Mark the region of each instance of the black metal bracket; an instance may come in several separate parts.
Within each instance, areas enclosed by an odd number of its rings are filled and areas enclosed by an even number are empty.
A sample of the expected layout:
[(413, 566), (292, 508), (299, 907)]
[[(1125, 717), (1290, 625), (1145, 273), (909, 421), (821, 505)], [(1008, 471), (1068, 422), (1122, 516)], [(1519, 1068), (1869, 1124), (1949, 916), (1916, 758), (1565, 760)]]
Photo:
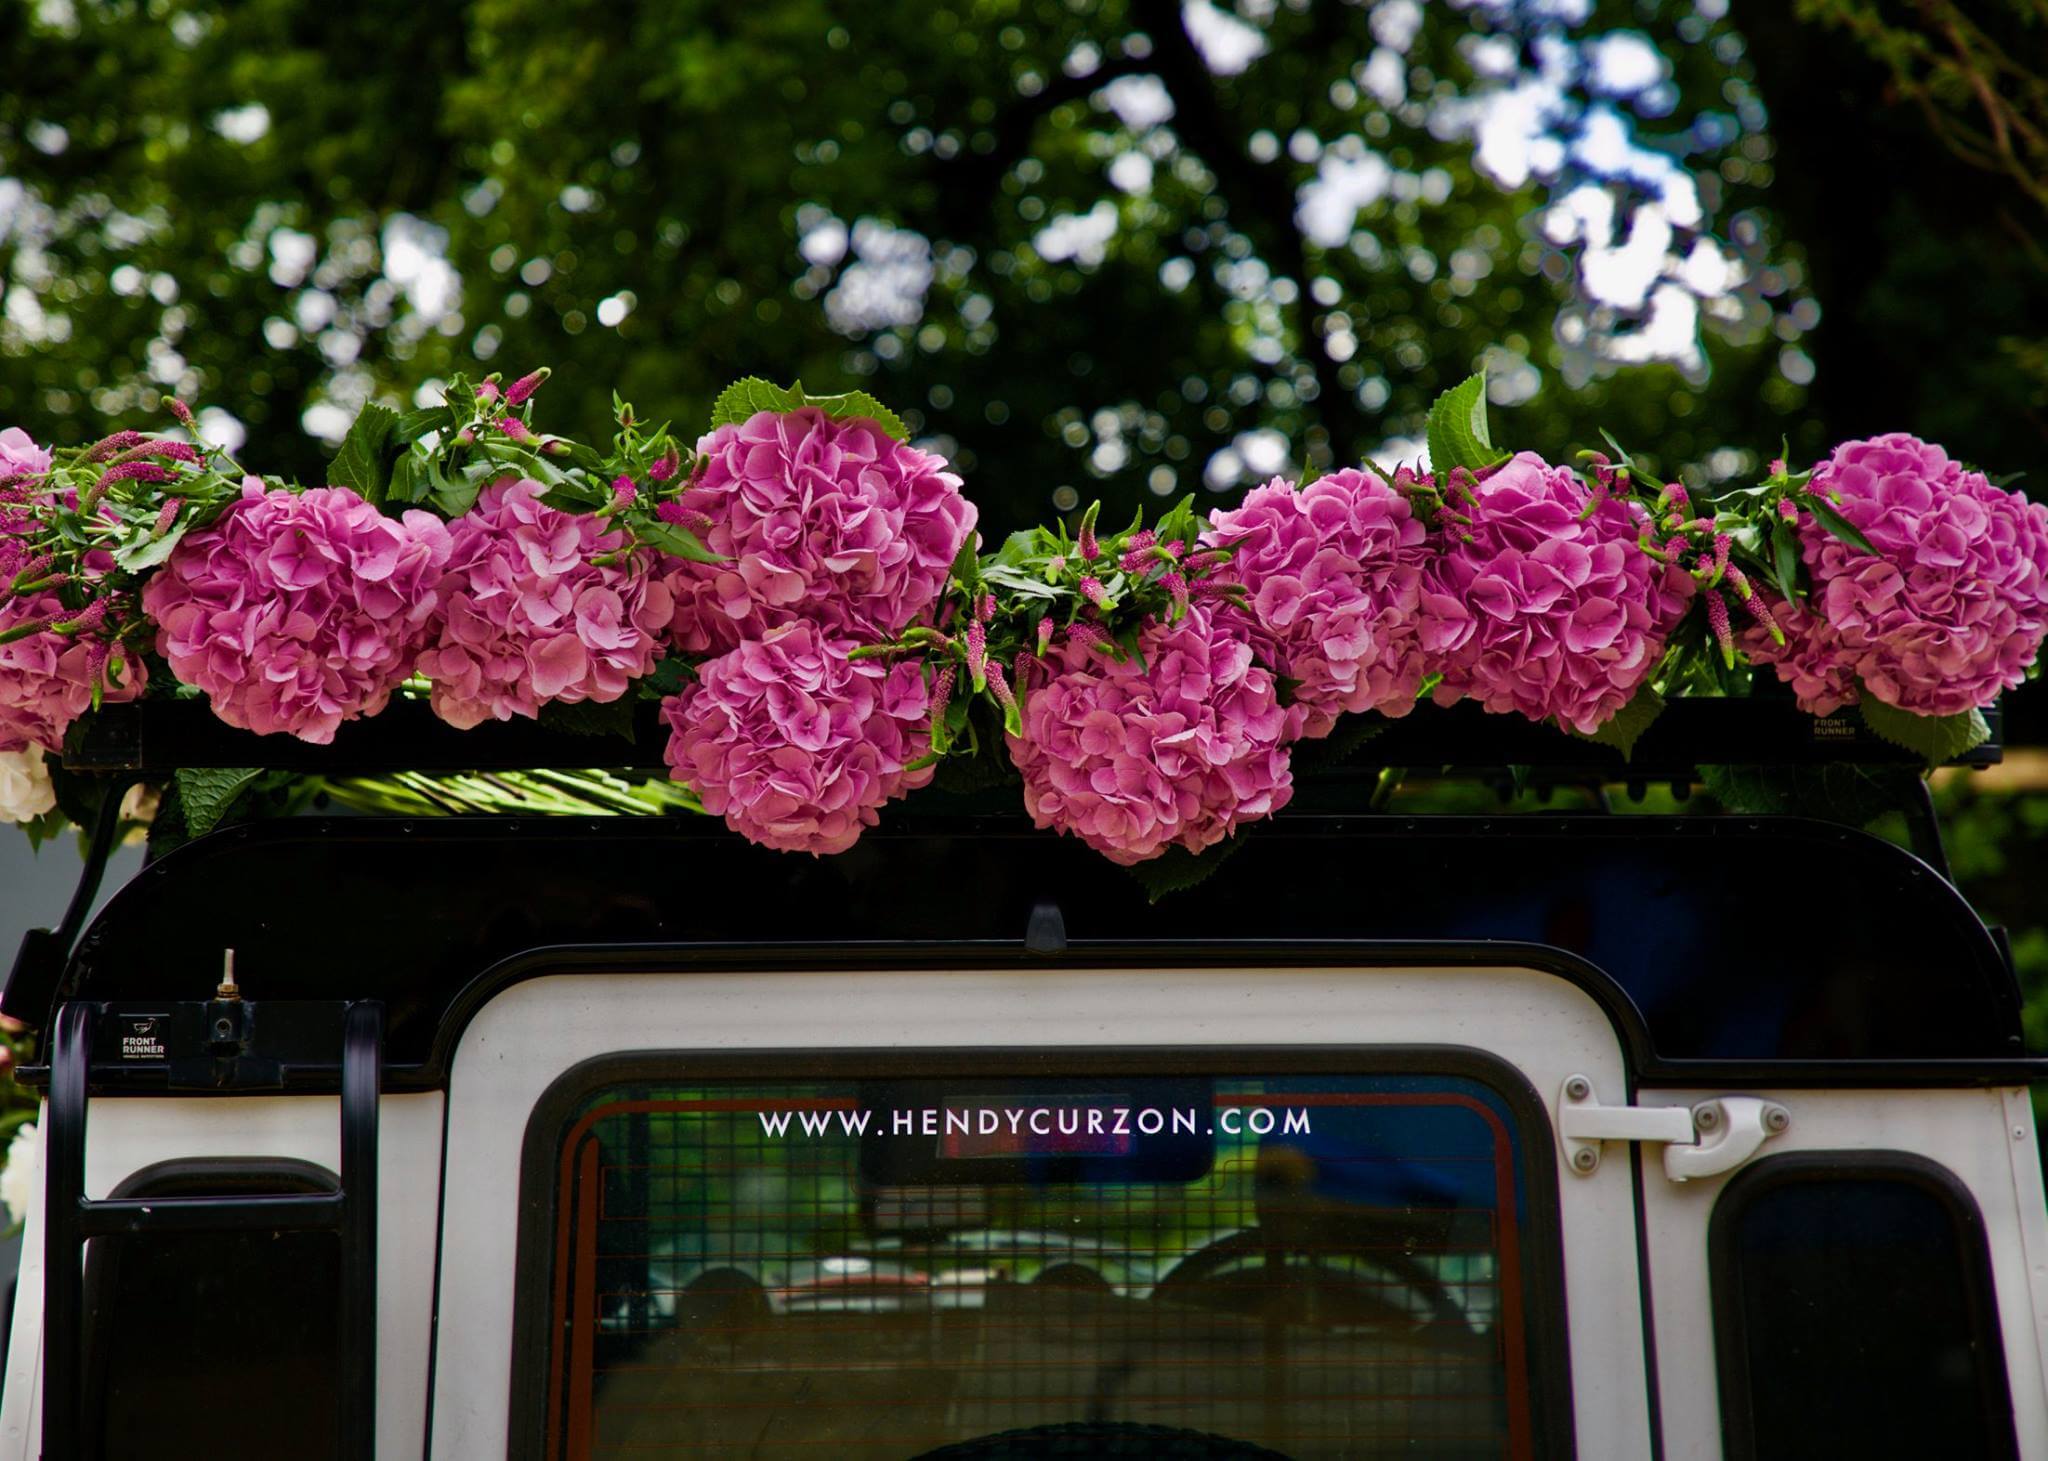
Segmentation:
[(121, 804), (134, 775), (120, 774), (107, 779), (78, 882), (61, 921), (55, 930), (32, 928), (24, 933), (4, 989), (0, 989), (0, 1013), (34, 1024), (41, 1023), (55, 995), (65, 966), (95, 900), (118, 837)]
[(338, 1426), (342, 1456), (370, 1461), (375, 1450), (379, 1102), (382, 1082), (383, 1006), (374, 1000), (343, 1005), (339, 1184), (330, 1192), (89, 1199), (85, 1195), (86, 1130), (94, 1025), (103, 1007), (77, 1000), (58, 1010), (51, 1041), (49, 1102), (44, 1139), (44, 1272), (42, 1446), (45, 1461), (74, 1461), (84, 1454), (84, 1250), (88, 1239), (152, 1233), (332, 1231), (341, 1241), (340, 1337), (342, 1364)]

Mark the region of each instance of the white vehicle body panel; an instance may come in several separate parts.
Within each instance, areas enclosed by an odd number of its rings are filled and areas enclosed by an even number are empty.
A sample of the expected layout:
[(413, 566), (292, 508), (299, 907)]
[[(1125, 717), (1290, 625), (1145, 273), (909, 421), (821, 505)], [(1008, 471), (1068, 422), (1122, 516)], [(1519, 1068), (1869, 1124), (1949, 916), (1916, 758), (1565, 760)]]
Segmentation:
[[(378, 1454), (380, 1458), (418, 1458), (422, 1453), (433, 1323), (432, 1306), (444, 1098), (439, 1092), (384, 1096), (380, 1112), (378, 1257)], [(152, 1164), (178, 1158), (288, 1158), (311, 1162), (333, 1174), (339, 1159), (339, 1108), (334, 1097), (198, 1097), (185, 1098), (100, 1098), (89, 1104), (85, 1195), (106, 1198), (120, 1182)], [(42, 1190), (40, 1182), (27, 1220), (0, 1419), (0, 1459), (33, 1461), (40, 1455), (41, 1343), (43, 1253)], [(308, 1417), (308, 1425), (327, 1424), (326, 1418)]]
[[(1620, 1046), (1608, 1017), (1589, 995), (1561, 978), (1524, 969), (1063, 969), (928, 972), (688, 973), (540, 977), (514, 985), (478, 1011), (459, 1044), (451, 1074), (441, 1307), (462, 1322), (442, 1325), (437, 1352), (432, 1455), (439, 1458), (501, 1456), (508, 1445), (519, 1172), (528, 1113), (558, 1076), (585, 1060), (626, 1051), (1030, 1048), (1464, 1046), (1484, 1052), (1518, 1069), (1540, 1096), (1577, 1070), (1620, 1090), (1624, 1079)], [(1635, 1264), (1635, 1208), (1627, 1162), (1616, 1161), (1587, 1179), (1558, 1171), (1577, 1446), (1584, 1457), (1622, 1457), (1648, 1451), (1649, 1420)]]

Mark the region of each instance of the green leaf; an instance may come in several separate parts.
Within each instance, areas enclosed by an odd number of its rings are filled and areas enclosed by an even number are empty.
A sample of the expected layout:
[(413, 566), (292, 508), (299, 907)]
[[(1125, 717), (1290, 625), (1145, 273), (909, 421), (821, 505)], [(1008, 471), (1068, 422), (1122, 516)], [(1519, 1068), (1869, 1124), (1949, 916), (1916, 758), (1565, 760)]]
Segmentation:
[(1438, 397), (1427, 417), (1426, 435), (1433, 472), (1444, 475), (1458, 466), (1477, 472), (1505, 460), (1506, 454), (1493, 447), (1488, 428), (1484, 372), (1476, 373)]
[(1603, 427), (1600, 434), (1614, 453), (1616, 463), (1626, 468), (1633, 474), (1637, 472), (1635, 462), (1626, 449), (1622, 447), (1613, 435)]
[(1797, 540), (1791, 525), (1780, 518), (1775, 521), (1771, 536), (1773, 581), (1783, 599), (1790, 604), (1796, 597), (1798, 558)]
[(637, 521), (634, 526), (634, 535), (641, 542), (677, 557), (700, 563), (721, 563), (727, 560), (707, 548), (694, 533), (677, 525), (650, 518)]
[(1788, 814), (1812, 817), (1860, 828), (1881, 814), (1899, 808), (1919, 776), (1909, 768), (1833, 763), (1817, 766), (1700, 765), (1702, 787), (1727, 811), (1740, 814)]
[(409, 450), (400, 454), (394, 463), (386, 493), (386, 501), (417, 505), (426, 500), (433, 482), (423, 458)]
[(635, 699), (623, 696), (606, 704), (588, 700), (576, 703), (550, 702), (542, 706), (536, 719), (538, 724), (547, 729), (573, 735), (618, 737), (630, 741), (634, 739)]
[(897, 442), (908, 441), (908, 431), (900, 417), (876, 398), (864, 392), (855, 391), (829, 396), (805, 396), (803, 405), (820, 408), (831, 419), (863, 419), (873, 422)]
[(1616, 747), (1622, 751), (1625, 760), (1632, 758), (1633, 747), (1665, 708), (1665, 700), (1651, 687), (1645, 684), (1617, 712), (1590, 734), (1565, 726), (1569, 734), (1584, 740)]
[(259, 768), (178, 769), (174, 776), (186, 829), (194, 838), (212, 830), (231, 809), (234, 803), (261, 773)]
[(761, 411), (784, 412), (797, 409), (804, 403), (801, 385), (786, 389), (758, 377), (747, 377), (733, 383), (720, 393), (713, 405), (710, 424), (713, 429), (728, 424), (741, 424)]
[(1881, 739), (1921, 755), (1930, 767), (1942, 765), (1963, 755), (1990, 739), (1990, 729), (1981, 711), (1976, 709), (1948, 716), (1920, 716), (1884, 703), (1864, 689), (1857, 708), (1866, 726)]
[(419, 409), (399, 415), (391, 427), (390, 439), (394, 444), (409, 445), (420, 440), (432, 432), (449, 430), (454, 424), (453, 413), (447, 405)]
[(900, 442), (908, 440), (908, 432), (899, 416), (870, 394), (858, 391), (822, 396), (807, 395), (800, 381), (785, 389), (758, 377), (747, 377), (728, 386), (715, 400), (710, 423), (713, 429), (726, 424), (742, 424), (760, 411), (786, 412), (808, 407), (818, 408), (831, 419), (864, 419), (876, 423), (885, 433)]
[(117, 567), (133, 572), (138, 572), (158, 565), (166, 560), (193, 525), (194, 519), (188, 512), (161, 537), (144, 538), (130, 543), (115, 551), (114, 560)]
[(1177, 845), (1170, 847), (1160, 855), (1125, 869), (1145, 888), (1148, 902), (1155, 903), (1169, 894), (1190, 889), (1206, 881), (1243, 844), (1244, 836), (1240, 833), (1197, 854)]
[(1877, 550), (1860, 531), (1817, 493), (1805, 494), (1804, 502), (1824, 528), (1838, 539), (1866, 553), (1875, 554)]
[(71, 823), (61, 810), (53, 808), (21, 824), (33, 851), (39, 851), (41, 845), (61, 834)]
[(351, 487), (372, 504), (384, 501), (388, 477), (387, 456), (394, 428), (400, 419), (395, 411), (373, 403), (365, 403), (328, 467), (326, 481), (330, 485)]

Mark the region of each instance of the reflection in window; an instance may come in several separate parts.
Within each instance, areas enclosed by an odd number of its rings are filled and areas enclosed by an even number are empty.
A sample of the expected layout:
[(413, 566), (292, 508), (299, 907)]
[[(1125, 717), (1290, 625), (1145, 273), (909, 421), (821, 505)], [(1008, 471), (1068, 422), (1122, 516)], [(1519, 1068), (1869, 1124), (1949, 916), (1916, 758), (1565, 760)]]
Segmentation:
[(1729, 1185), (1713, 1216), (1712, 1256), (1726, 1453), (1732, 1458), (1808, 1458), (1821, 1455), (1998, 1457), (2015, 1455), (2010, 1405), (1984, 1237), (1973, 1201), (1950, 1173), (1914, 1157), (1815, 1153), (1762, 1162)]
[[(1435, 1076), (1267, 1078), (1128, 1078), (711, 1084), (602, 1089), (583, 1104), (560, 1151), (547, 1455), (904, 1457), (994, 1433), (1046, 1425), (1169, 1426), (1272, 1448), (1288, 1456), (1530, 1456), (1561, 1415), (1530, 1377), (1528, 1319), (1536, 1284), (1524, 1138), (1503, 1098), (1480, 1082)], [(1156, 1132), (1116, 1111), (1169, 1113)]]

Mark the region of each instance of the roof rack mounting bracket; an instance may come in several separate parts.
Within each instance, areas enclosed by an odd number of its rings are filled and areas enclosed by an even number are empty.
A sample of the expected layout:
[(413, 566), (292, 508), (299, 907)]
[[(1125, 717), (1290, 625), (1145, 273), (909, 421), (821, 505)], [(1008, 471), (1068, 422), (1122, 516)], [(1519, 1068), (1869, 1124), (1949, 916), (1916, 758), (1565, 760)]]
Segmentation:
[(1576, 1073), (1564, 1081), (1558, 1101), (1557, 1127), (1562, 1155), (1568, 1168), (1579, 1177), (1590, 1176), (1599, 1169), (1604, 1141), (1663, 1143), (1665, 1176), (1675, 1183), (1729, 1172), (1752, 1158), (1767, 1140), (1789, 1129), (1790, 1114), (1782, 1104), (1753, 1097), (1725, 1095), (1691, 1106), (1602, 1106), (1591, 1079)]

